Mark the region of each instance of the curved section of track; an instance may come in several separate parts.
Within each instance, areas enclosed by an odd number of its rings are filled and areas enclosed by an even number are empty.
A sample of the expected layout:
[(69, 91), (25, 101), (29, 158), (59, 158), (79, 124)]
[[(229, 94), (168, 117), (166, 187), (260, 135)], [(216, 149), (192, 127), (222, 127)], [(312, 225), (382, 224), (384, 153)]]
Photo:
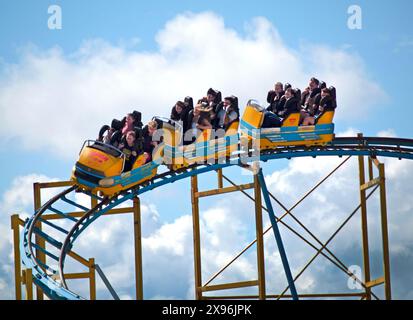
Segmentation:
[[(274, 150), (265, 150), (261, 152), (259, 157), (235, 157), (224, 163), (216, 164), (201, 164), (179, 172), (169, 171), (156, 176), (144, 185), (134, 187), (111, 198), (102, 198), (87, 192), (82, 192), (97, 199), (98, 203), (94, 208), (87, 208), (71, 200), (66, 196), (77, 191), (77, 186), (73, 186), (55, 196), (47, 202), (26, 221), (20, 243), (20, 249), (22, 253), (22, 261), (25, 267), (32, 269), (34, 283), (41, 288), (47, 296), (53, 299), (84, 299), (68, 289), (64, 276), (64, 264), (66, 256), (81, 233), (99, 217), (106, 212), (116, 207), (122, 203), (151, 190), (189, 177), (235, 165), (244, 166), (249, 162), (260, 160), (265, 162), (276, 159), (290, 159), (295, 157), (340, 156), (378, 156), (402, 159), (413, 159), (413, 139), (367, 137), (343, 137), (334, 139), (331, 143), (325, 146), (305, 147), (285, 147)], [(56, 225), (42, 218), (42, 215), (49, 211), (59, 214), (73, 224), (69, 229)], [(67, 215), (55, 207), (59, 202), (86, 212), (81, 218), (77, 219)], [(38, 247), (32, 240), (35, 235), (42, 238), (58, 250), (61, 254), (57, 255)], [(58, 269), (45, 264), (37, 258), (34, 249), (39, 250), (57, 263)], [(53, 235), (45, 233), (36, 226), (40, 221), (57, 231)]]

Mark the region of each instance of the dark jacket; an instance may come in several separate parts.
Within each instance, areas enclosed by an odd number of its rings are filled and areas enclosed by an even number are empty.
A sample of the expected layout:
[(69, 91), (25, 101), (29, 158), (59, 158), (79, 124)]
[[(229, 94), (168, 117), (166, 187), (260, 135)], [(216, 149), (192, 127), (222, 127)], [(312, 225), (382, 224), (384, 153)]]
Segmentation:
[(316, 107), (318, 107), (321, 97), (321, 89), (317, 87), (318, 88), (316, 88), (310, 92), (303, 92), (301, 96), (301, 100), (300, 103), (304, 108), (304, 109), (312, 115), (316, 111), (312, 108), (315, 103)]
[(282, 91), (278, 94), (274, 91), (272, 90), (268, 92), (267, 98), (267, 102), (271, 104), (265, 109), (268, 111), (275, 112), (273, 113), (277, 114), (283, 110), (286, 99), (285, 100), (284, 93), (286, 92)]
[(334, 111), (336, 106), (335, 102), (334, 104), (334, 99), (330, 96), (326, 96), (320, 100), (320, 103), (315, 115), (318, 117), (322, 114), (327, 111)]
[(154, 147), (152, 144), (152, 136), (149, 135), (149, 132), (147, 124), (143, 129), (143, 151), (148, 153), (151, 155), (153, 151)]
[(135, 143), (133, 146), (129, 146), (126, 141), (120, 145), (120, 148), (125, 155), (126, 156), (124, 168), (123, 172), (126, 172), (131, 170), (133, 165), (135, 162), (139, 154), (139, 151)]
[(282, 110), (278, 115), (284, 119), (288, 117), (291, 113), (296, 113), (300, 111), (299, 105), (299, 101), (295, 97), (291, 97), (291, 98), (285, 101), (283, 112)]
[(171, 111), (171, 114), (170, 119), (177, 121), (181, 121), (182, 122), (183, 130), (185, 131), (188, 125), (188, 115), (191, 110), (190, 111), (189, 107), (184, 108), (180, 114), (177, 113), (175, 107), (173, 107)]
[[(195, 110), (191, 110), (188, 114), (187, 123), (183, 133), (184, 134), (184, 138), (183, 143), (185, 145), (190, 144), (196, 140), (196, 137), (192, 136), (192, 140), (187, 141), (186, 139), (187, 137), (185, 136), (188, 131), (192, 129), (192, 124), (194, 116), (193, 111)], [(203, 120), (206, 119), (213, 125), (211, 120), (209, 114), (205, 112), (201, 112), (196, 124), (203, 125)]]

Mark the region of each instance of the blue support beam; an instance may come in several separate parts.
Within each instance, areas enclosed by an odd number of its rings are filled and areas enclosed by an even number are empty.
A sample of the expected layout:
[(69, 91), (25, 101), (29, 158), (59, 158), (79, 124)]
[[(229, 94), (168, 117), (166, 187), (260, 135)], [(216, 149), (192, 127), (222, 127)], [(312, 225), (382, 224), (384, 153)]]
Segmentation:
[(275, 238), (279, 251), (282, 262), (287, 279), (293, 300), (298, 300), (298, 296), (295, 285), (290, 268), (284, 247), (281, 236), (271, 202), (268, 191), (262, 171), (261, 167), (257, 175), (260, 184), (268, 212)]
[(120, 299), (116, 292), (105, 275), (102, 270), (98, 264), (95, 264), (94, 266), (96, 271), (97, 271), (102, 280), (108, 289), (112, 296), (115, 300), (120, 300)]

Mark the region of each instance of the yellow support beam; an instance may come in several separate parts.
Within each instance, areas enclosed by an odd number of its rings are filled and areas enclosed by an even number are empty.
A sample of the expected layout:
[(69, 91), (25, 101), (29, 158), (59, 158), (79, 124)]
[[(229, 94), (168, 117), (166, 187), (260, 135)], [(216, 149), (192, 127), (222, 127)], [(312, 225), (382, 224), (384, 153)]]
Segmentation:
[(369, 176), (369, 180), (373, 180), (373, 167), (372, 158), (370, 157), (368, 157), (368, 168)]
[(224, 188), (223, 187), (223, 174), (222, 169), (218, 169), (217, 171), (218, 187), (220, 189)]
[[(133, 208), (131, 207), (127, 207), (129, 208), (120, 208), (109, 210), (110, 211), (104, 213), (102, 216), (112, 215), (119, 214), (131, 213), (133, 212)], [(43, 216), (42, 214), (42, 219), (47, 220), (56, 220), (64, 218), (60, 215), (56, 214), (44, 214)], [(84, 215), (84, 211), (76, 211), (78, 212), (74, 212), (64, 213), (67, 215), (75, 218), (79, 218), (83, 216)]]
[(375, 178), (369, 181), (368, 182), (361, 185), (360, 188), (362, 191), (365, 190), (366, 190), (376, 185), (379, 185), (381, 183), (381, 179), (378, 177), (379, 178)]
[(199, 289), (202, 288), (201, 260), (200, 232), (199, 215), (199, 201), (196, 195), (198, 192), (198, 184), (197, 175), (191, 177), (191, 195), (192, 209), (193, 231), (193, 238), (194, 260), (195, 287), (195, 295), (197, 300), (202, 300), (202, 290)]
[[(95, 199), (97, 198), (91, 196), (90, 199), (91, 197), (91, 208), (94, 208), (98, 203), (98, 199)], [(96, 192), (92, 193), (95, 195), (96, 195)]]
[[(364, 282), (370, 282), (370, 265), (369, 246), (368, 231), (367, 208), (367, 204), (366, 189), (360, 188), (360, 201), (361, 217), (362, 245), (363, 255), (364, 277)], [(358, 156), (359, 168), (359, 181), (361, 187), (365, 184), (365, 173), (364, 156)], [(366, 300), (371, 300), (371, 292), (370, 288), (366, 287), (365, 290), (365, 296)]]
[(384, 276), (385, 296), (386, 300), (391, 300), (391, 290), (390, 271), (389, 242), (388, 233), (387, 210), (386, 196), (385, 181), (385, 175), (384, 164), (380, 163), (378, 166), (379, 174), (381, 180), (380, 187), (380, 197), (381, 219), (382, 239), (383, 261)]
[[(67, 279), (83, 279), (90, 278), (90, 272), (84, 272), (80, 273), (81, 272), (77, 273), (72, 273), (64, 274), (66, 280)], [(56, 279), (56, 280), (61, 278), (58, 276), (54, 278)]]
[(26, 269), (23, 271), (23, 275), (26, 292), (26, 300), (33, 300), (33, 284), (32, 273), (32, 269), (28, 268), (30, 269)]
[(142, 245), (141, 222), (140, 199), (136, 197), (133, 199), (134, 209), (134, 230), (135, 252), (135, 274), (136, 296), (137, 300), (143, 300), (143, 277), (142, 254)]
[[(331, 293), (309, 294), (301, 294), (300, 293), (299, 298), (337, 298), (344, 297), (342, 298), (349, 297), (362, 297), (366, 294), (363, 292), (361, 293)], [(260, 297), (257, 295), (229, 295), (227, 296), (204, 296), (204, 300), (216, 300), (223, 299), (221, 300), (229, 299), (227, 300), (242, 299), (247, 299), (251, 300), (253, 299), (257, 299)], [(270, 299), (278, 298), (280, 296), (278, 295), (266, 295), (265, 298)], [(293, 297), (290, 295), (283, 295), (282, 298), (285, 299), (290, 299)]]
[(376, 167), (378, 169), (381, 163), (380, 162), (377, 158), (372, 158), (371, 157), (372, 161)]
[(88, 260), (87, 260), (76, 253), (72, 251), (70, 251), (66, 254), (68, 255), (80, 263), (85, 266), (89, 266), (89, 264)]
[(13, 231), (14, 256), (14, 260), (15, 282), (15, 292), (16, 300), (22, 300), (22, 291), (21, 287), (22, 279), (21, 272), (21, 267), (20, 246), (19, 248), (20, 242), (20, 236), (19, 215), (15, 214), (11, 216), (11, 227)]
[(39, 188), (43, 189), (44, 188), (52, 188), (61, 187), (70, 186), (74, 185), (74, 182), (70, 181), (61, 181), (57, 182), (51, 182), (41, 183), (37, 183), (39, 187)]
[(89, 261), (89, 271), (88, 275), (89, 279), (90, 300), (96, 300), (96, 279), (95, 264), (95, 260), (94, 258), (90, 258)]
[(385, 281), (384, 275), (383, 277), (378, 278), (374, 280), (373, 280), (365, 283), (366, 287), (370, 288), (384, 283)]
[(204, 286), (199, 289), (203, 292), (213, 291), (224, 290), (240, 288), (249, 287), (258, 285), (258, 280), (255, 280), (251, 281), (246, 281), (230, 283), (216, 285)]
[(240, 185), (238, 186), (234, 186), (217, 189), (210, 190), (201, 192), (196, 192), (195, 195), (197, 198), (224, 194), (232, 192), (237, 191), (245, 190), (254, 188), (254, 184), (253, 183), (249, 183), (249, 184)]

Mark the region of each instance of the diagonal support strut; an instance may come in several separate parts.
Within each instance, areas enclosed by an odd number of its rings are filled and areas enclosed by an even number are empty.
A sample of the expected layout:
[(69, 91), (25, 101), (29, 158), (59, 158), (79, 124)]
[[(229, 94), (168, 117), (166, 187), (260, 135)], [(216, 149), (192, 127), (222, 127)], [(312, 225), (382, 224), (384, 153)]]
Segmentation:
[(287, 257), (282, 240), (280, 232), (278, 227), (269, 195), (269, 194), (261, 168), (257, 174), (258, 179), (262, 190), (264, 201), (265, 201), (275, 238), (283, 265), (289, 286), (293, 300), (298, 300), (298, 296), (293, 278), (291, 272)]

